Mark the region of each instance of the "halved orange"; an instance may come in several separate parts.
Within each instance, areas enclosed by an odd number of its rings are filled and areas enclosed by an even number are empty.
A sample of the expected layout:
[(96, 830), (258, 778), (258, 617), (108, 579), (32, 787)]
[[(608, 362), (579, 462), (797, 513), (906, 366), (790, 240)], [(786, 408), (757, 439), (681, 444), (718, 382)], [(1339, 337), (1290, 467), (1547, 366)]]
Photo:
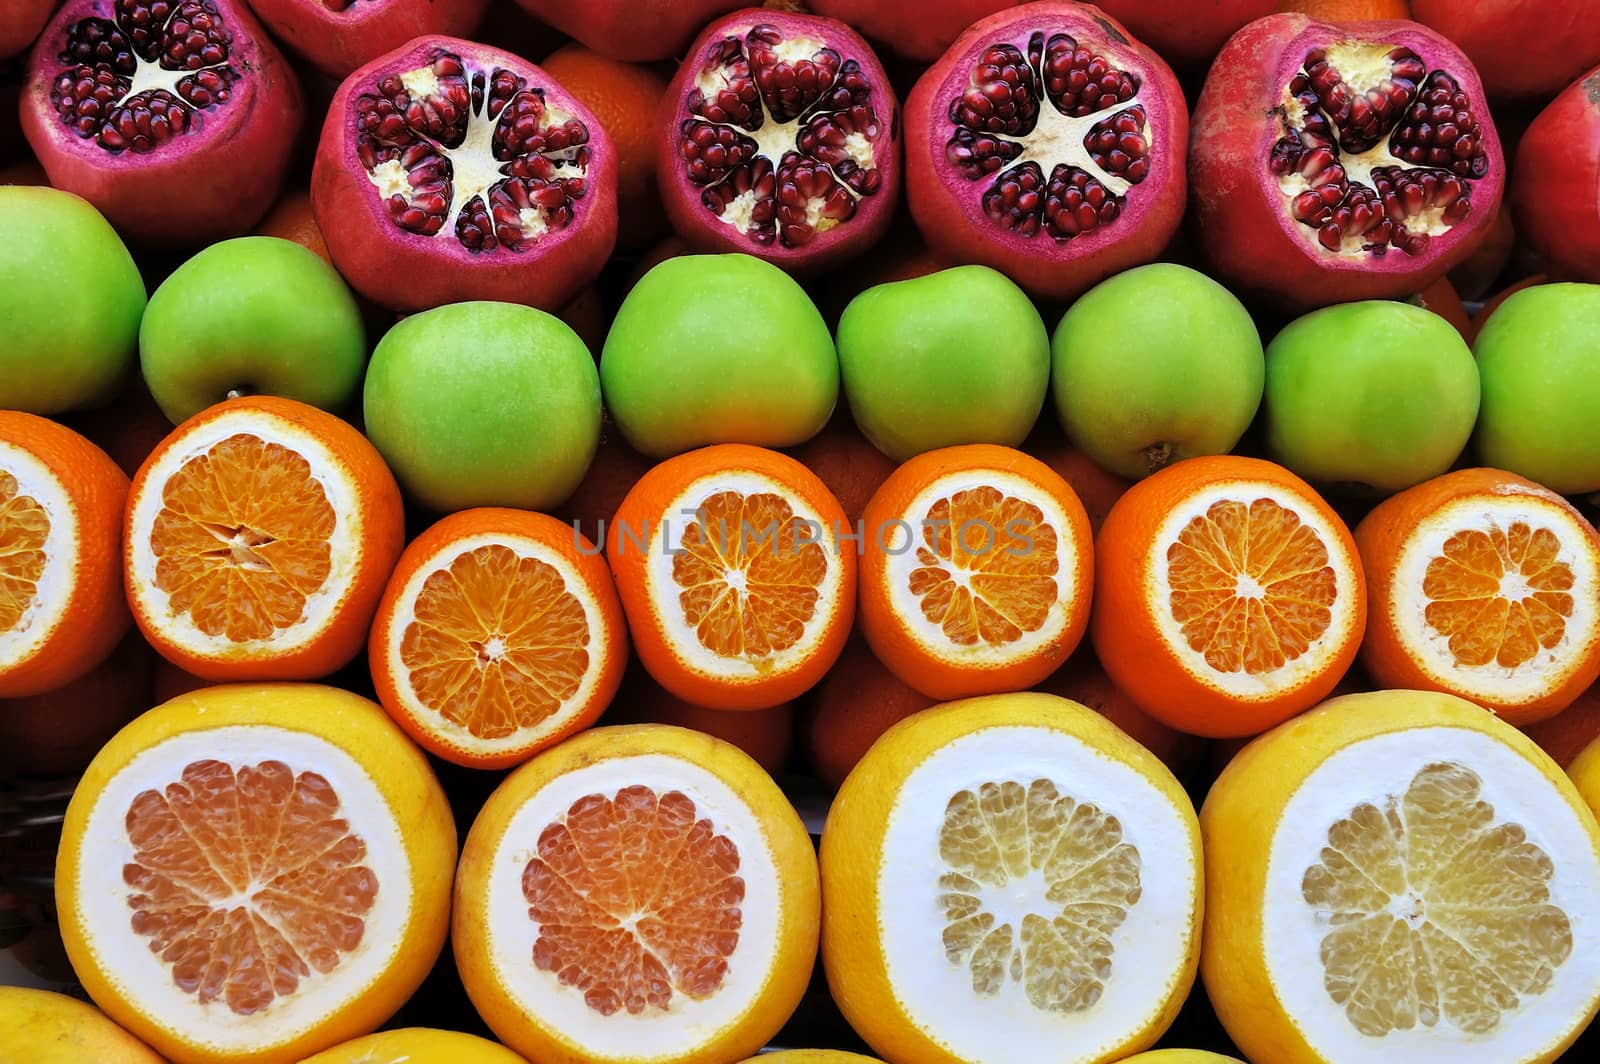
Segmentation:
[(63, 994), (28, 987), (0, 985), (0, 1060), (28, 1064), (164, 1064), (160, 1056), (93, 1007)]
[(737, 443), (698, 449), (661, 462), (635, 484), (618, 509), (607, 536), (607, 554), (641, 663), (664, 688), (694, 704), (719, 709), (761, 709), (791, 700), (814, 685), (837, 658), (849, 634), (855, 602), (857, 559), (841, 506), (820, 480), (800, 463), (778, 452)]
[(107, 657), (130, 625), (122, 590), (118, 557), (128, 480), (111, 458), (84, 437), (52, 421), (20, 411), (0, 410), (0, 699), (42, 694), (78, 679)]
[(1514, 725), (1547, 719), (1569, 705), (1600, 676), (1600, 535), (1562, 496), (1514, 474), (1494, 469), (1466, 469), (1436, 477), (1385, 500), (1360, 523), (1354, 535), (1367, 573), (1371, 598), (1362, 662), (1381, 687), (1446, 690), (1492, 709)]
[(458, 1032), (423, 1028), (403, 1028), (384, 1031), (352, 1040), (307, 1058), (299, 1064), (526, 1064), (524, 1058), (511, 1050), (482, 1038)]
[(820, 902), (815, 854), (803, 824), (775, 783), (743, 752), (710, 736), (661, 724), (592, 729), (536, 756), (509, 776), (484, 805), (468, 836), (457, 877), (452, 939), (462, 982), (483, 1019), (502, 1040), (532, 1060), (617, 1064), (710, 1064), (742, 1060), (760, 1048), (785, 1023), (807, 987), (817, 945)]
[(1087, 626), (1093, 585), (1092, 537), (1085, 509), (1068, 483), (1043, 463), (1011, 447), (979, 444), (942, 448), (907, 460), (877, 491), (865, 510), (859, 620), (873, 652), (898, 678), (932, 699), (1027, 689), (1045, 679), (1073, 653)]
[(66, 813), (54, 880), (62, 937), (71, 965), (89, 995), (107, 1014), (169, 1058), (184, 1062), (289, 1062), (375, 1029), (412, 995), (432, 966), (446, 936), (456, 841), (452, 812), (424, 756), (375, 703), (336, 689), (310, 684), (217, 685), (184, 695), (140, 716), (109, 742), (83, 775)]
[(1308, 484), (1279, 465), (1257, 459), (1225, 455), (1188, 459), (1135, 484), (1114, 506), (1101, 531), (1096, 552), (1096, 606), (1090, 629), (1097, 657), (1113, 681), (1151, 715), (1180, 730), (1216, 739), (1256, 734), (1316, 704), (1333, 690), (1356, 656), (1366, 619), (1366, 594), (1361, 562), (1350, 534), (1338, 515)]
[(375, 448), (352, 426), (303, 402), (255, 395), (219, 403), (184, 422), (151, 454), (136, 476), (129, 496), (125, 562), (127, 595), (139, 627), (154, 648), (178, 667), (210, 680), (309, 679), (326, 676), (349, 662), (362, 648), (383, 587), (403, 546), (403, 510), (398, 486)]
[(422, 533), (402, 554), (379, 606), (369, 642), (371, 672), (381, 702), (406, 731), (426, 749), (457, 764), (485, 768), (507, 767), (595, 722), (617, 690), (627, 659), (627, 632), (609, 571), (598, 549), (571, 527), (549, 516), (520, 510), (481, 507), (452, 514)]

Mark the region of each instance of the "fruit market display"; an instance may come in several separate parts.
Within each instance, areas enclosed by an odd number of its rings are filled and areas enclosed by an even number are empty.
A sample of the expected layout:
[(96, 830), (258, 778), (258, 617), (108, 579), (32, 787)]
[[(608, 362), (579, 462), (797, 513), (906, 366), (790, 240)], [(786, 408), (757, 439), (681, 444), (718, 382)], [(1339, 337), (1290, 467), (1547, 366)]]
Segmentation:
[(59, 0), (6, 0), (0, 13), (0, 1064), (1571, 1064), (1600, 1052), (1600, 9), (1592, 0)]

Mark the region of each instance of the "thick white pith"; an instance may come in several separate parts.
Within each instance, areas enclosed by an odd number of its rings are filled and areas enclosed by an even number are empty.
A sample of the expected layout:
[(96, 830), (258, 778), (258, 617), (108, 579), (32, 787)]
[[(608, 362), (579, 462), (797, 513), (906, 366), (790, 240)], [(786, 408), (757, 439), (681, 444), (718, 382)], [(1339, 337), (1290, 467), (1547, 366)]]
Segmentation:
[(79, 552), (79, 527), (75, 511), (65, 488), (50, 469), (30, 452), (6, 441), (0, 441), (0, 469), (17, 481), (17, 494), (32, 498), (44, 511), (50, 524), (44, 546), (45, 564), (35, 586), (31, 601), (14, 627), (0, 633), (0, 661), (12, 665), (28, 659), (56, 634), (68, 605), (77, 587), (76, 559)]
[[(1286, 804), (1275, 831), (1267, 860), (1262, 919), (1263, 955), (1276, 996), (1303, 1036), (1322, 1059), (1351, 1064), (1392, 1064), (1397, 1061), (1449, 1060), (1455, 1064), (1515, 1064), (1538, 1059), (1586, 1019), (1600, 998), (1600, 969), (1591, 962), (1600, 946), (1600, 860), (1580, 815), (1534, 764), (1502, 742), (1476, 731), (1445, 726), (1393, 732), (1349, 745), (1322, 762), (1302, 782)], [(1549, 900), (1571, 918), (1572, 952), (1543, 993), (1527, 997), (1489, 1034), (1467, 1034), (1444, 1021), (1375, 1037), (1360, 1034), (1325, 989), (1321, 943), (1329, 928), (1328, 915), (1306, 902), (1301, 885), (1307, 869), (1321, 860), (1330, 827), (1363, 802), (1379, 806), (1404, 791), (1421, 768), (1439, 761), (1463, 764), (1482, 780), (1481, 799), (1492, 805), (1496, 822), (1515, 822), (1554, 863)]]
[[(499, 986), (522, 1015), (578, 1046), (580, 1054), (596, 1058), (647, 1061), (665, 1058), (682, 1059), (735, 1024), (757, 1004), (774, 971), (786, 893), (760, 817), (727, 782), (706, 769), (673, 755), (653, 754), (607, 759), (577, 768), (543, 785), (510, 817), (485, 862), (484, 880), (465, 884), (484, 891), (463, 900), (482, 915), (489, 962)], [(563, 819), (574, 802), (592, 793), (611, 798), (622, 788), (645, 785), (660, 795), (677, 790), (693, 801), (698, 819), (709, 819), (715, 832), (729, 838), (739, 850), (739, 874), (745, 886), (739, 937), (721, 986), (711, 997), (697, 1001), (675, 991), (667, 1009), (649, 1008), (635, 1015), (622, 1010), (606, 1017), (586, 1004), (582, 990), (561, 985), (555, 974), (539, 970), (532, 957), (540, 926), (531, 919), (522, 887), (523, 874), (545, 826)]]
[[(412, 917), (412, 870), (393, 811), (366, 770), (346, 752), (315, 735), (270, 725), (228, 726), (178, 734), (141, 752), (110, 777), (87, 816), (77, 847), (77, 880), (66, 885), (81, 924), (82, 936), (97, 968), (140, 1013), (154, 1023), (221, 1055), (261, 1052), (294, 1039), (346, 1009), (383, 975), (407, 943), (406, 928)], [(330, 973), (302, 976), (296, 992), (251, 1015), (236, 1014), (220, 999), (204, 1005), (174, 984), (172, 969), (150, 950), (150, 939), (131, 930), (130, 888), (123, 881), (123, 867), (135, 857), (124, 823), (131, 803), (141, 792), (177, 782), (188, 763), (218, 759), (236, 767), (280, 760), (297, 773), (308, 771), (324, 776), (338, 795), (342, 815), (367, 846), (363, 862), (376, 876), (378, 887), (360, 942)]]
[[(893, 802), (877, 865), (876, 918), (887, 977), (899, 1006), (921, 1033), (954, 1057), (977, 1064), (1014, 1064), (1018, 1061), (1047, 1060), (1061, 1064), (1098, 1061), (1154, 1024), (1178, 992), (1194, 942), (1192, 922), (1199, 894), (1201, 861), (1192, 837), (1193, 810), (1177, 806), (1145, 776), (1069, 734), (1044, 727), (986, 727), (963, 736), (934, 752), (908, 773)], [(1142, 893), (1112, 937), (1111, 970), (1098, 1003), (1077, 1013), (1034, 1008), (1019, 984), (1008, 980), (997, 995), (982, 998), (973, 991), (968, 969), (947, 959), (940, 937), (948, 919), (939, 903), (940, 877), (946, 870), (938, 845), (947, 803), (959, 791), (991, 782), (1016, 781), (1025, 785), (1036, 779), (1050, 780), (1062, 791), (1119, 819), (1124, 840), (1139, 850)], [(1039, 883), (1030, 878), (1007, 890), (990, 894), (1004, 915), (1041, 911)]]

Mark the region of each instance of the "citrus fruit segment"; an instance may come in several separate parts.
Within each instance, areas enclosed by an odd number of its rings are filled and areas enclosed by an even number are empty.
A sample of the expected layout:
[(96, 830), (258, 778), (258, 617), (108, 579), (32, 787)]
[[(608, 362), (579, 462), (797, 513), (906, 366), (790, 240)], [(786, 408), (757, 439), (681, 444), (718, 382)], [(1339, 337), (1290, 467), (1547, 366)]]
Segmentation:
[(133, 480), (127, 522), (126, 577), (128, 598), (142, 632), (156, 649), (180, 667), (210, 679), (308, 679), (327, 675), (347, 663), (365, 643), (368, 625), (404, 540), (400, 491), (375, 449), (353, 428), (332, 415), (289, 399), (256, 396), (225, 401), (185, 421), (155, 450)]
[(1172, 1022), (1194, 979), (1199, 947), (1201, 860), (1198, 828), (1190, 801), (1165, 766), (1098, 714), (1076, 703), (1041, 693), (985, 696), (933, 707), (890, 728), (853, 770), (834, 800), (821, 843), (824, 907), (823, 955), (830, 987), (851, 1025), (886, 1059), (908, 1062), (1112, 1061), (1151, 1045)]
[(17, 411), (0, 410), (0, 699), (40, 694), (79, 679), (108, 655), (130, 624), (117, 563), (128, 481), (109, 456), (80, 435), (45, 418)]
[(0, 986), (0, 1060), (45, 1064), (163, 1064), (162, 1058), (95, 1008), (63, 994), (20, 986)]
[(1250, 458), (1217, 455), (1180, 462), (1135, 485), (1114, 506), (1101, 532), (1096, 559), (1096, 606), (1090, 629), (1096, 652), (1110, 677), (1151, 715), (1180, 730), (1217, 738), (1252, 735), (1312, 706), (1333, 689), (1356, 655), (1366, 618), (1366, 593), (1360, 560), (1348, 529), (1308, 484), (1278, 465)]
[(1517, 725), (1539, 720), (1563, 710), (1600, 676), (1600, 534), (1562, 497), (1516, 475), (1493, 469), (1468, 469), (1432, 479), (1385, 500), (1358, 526), (1355, 537), (1368, 577), (1371, 602), (1362, 662), (1380, 686), (1444, 690), (1485, 705)]
[(304, 1059), (300, 1064), (526, 1064), (523, 1057), (504, 1047), (479, 1037), (457, 1032), (423, 1028), (404, 1028), (384, 1031), (355, 1039)]
[(85, 773), (67, 811), (56, 875), (57, 902), (67, 953), (86, 990), (109, 1015), (167, 1056), (184, 1061), (290, 1061), (373, 1029), (403, 1003), (430, 969), (445, 937), (456, 836), (448, 805), (423, 756), (374, 702), (315, 684), (213, 686), (178, 698), (138, 718), (110, 741)]
[(866, 506), (861, 581), (861, 618), (864, 634), (881, 661), (906, 683), (934, 699), (1030, 688), (1053, 672), (1073, 652), (1087, 626), (1093, 581), (1092, 538), (1085, 510), (1070, 486), (1047, 466), (1015, 449), (992, 445), (964, 445), (924, 453), (901, 465)]
[(815, 955), (819, 919), (816, 863), (806, 830), (776, 784), (740, 750), (708, 736), (665, 725), (592, 729), (544, 752), (513, 772), (484, 806), (469, 834), (457, 880), (453, 941), (462, 981), (484, 1020), (508, 1044), (531, 1059), (630, 1062), (736, 1061), (758, 1050), (786, 1021), (805, 989)]
[(1229, 1033), (1250, 1058), (1285, 1062), (1435, 1060), (1504, 1064), (1555, 1060), (1600, 1007), (1600, 971), (1584, 962), (1600, 939), (1600, 828), (1561, 770), (1522, 734), (1464, 699), (1435, 692), (1385, 691), (1337, 698), (1256, 740), (1236, 756), (1212, 788), (1201, 816), (1208, 872), (1204, 976), (1213, 1004)]
[(857, 556), (843, 536), (850, 534), (840, 506), (818, 478), (793, 459), (771, 450), (725, 443), (689, 452), (661, 463), (639, 480), (620, 505), (607, 536), (607, 554), (641, 662), (663, 687), (690, 702), (717, 709), (759, 709), (790, 700), (814, 685), (838, 657), (853, 621)]
[(375, 685), (384, 707), (426, 749), (456, 763), (485, 768), (512, 765), (594, 721), (614, 696), (627, 660), (626, 628), (609, 571), (595, 546), (555, 518), (525, 511), (489, 508), (461, 511), (438, 522), (407, 547), (390, 579), (372, 629), (368, 652)]

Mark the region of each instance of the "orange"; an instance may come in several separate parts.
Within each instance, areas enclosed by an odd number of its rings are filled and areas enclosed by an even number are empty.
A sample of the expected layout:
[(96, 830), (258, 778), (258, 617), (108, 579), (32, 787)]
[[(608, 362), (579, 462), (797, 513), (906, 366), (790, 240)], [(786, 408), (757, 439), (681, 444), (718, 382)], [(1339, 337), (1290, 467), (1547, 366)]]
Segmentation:
[(1097, 535), (1112, 507), (1133, 483), (1103, 469), (1083, 452), (1071, 446), (1053, 419), (1043, 419), (1041, 426), (1022, 448), (1041, 460), (1063, 478), (1073, 489), (1085, 508), (1092, 532)]
[(681, 699), (662, 688), (642, 667), (630, 667), (617, 694), (602, 720), (605, 725), (649, 723), (671, 725), (705, 733), (738, 747), (771, 774), (779, 773), (787, 765), (793, 742), (794, 704), (787, 702), (766, 709), (743, 711), (725, 711), (699, 706)]
[(1549, 718), (1523, 727), (1524, 732), (1560, 765), (1567, 767), (1584, 748), (1600, 736), (1600, 684), (1590, 688), (1565, 709)]
[(759, 766), (731, 745), (689, 730), (656, 724), (593, 729), (534, 757), (508, 777), (483, 806), (468, 836), (457, 877), (452, 940), (461, 980), (480, 1015), (499, 1038), (531, 1060), (616, 1064), (719, 1064), (753, 1055), (785, 1023), (806, 989), (815, 957), (820, 916), (817, 866), (810, 838), (785, 796)]
[(880, 488), (866, 507), (860, 594), (860, 623), (873, 652), (898, 678), (932, 699), (1030, 688), (1052, 673), (1074, 651), (1087, 625), (1092, 589), (1093, 553), (1088, 518), (1072, 487), (1043, 463), (1013, 448), (977, 443), (934, 450), (908, 460)]
[(598, 543), (603, 543), (616, 512), (623, 499), (642, 476), (652, 468), (653, 462), (630, 447), (607, 414), (602, 412), (600, 441), (593, 460), (574, 493), (557, 511), (556, 516), (576, 526), (578, 531)]
[(1325, 21), (1363, 21), (1389, 19), (1411, 19), (1408, 0), (1281, 0), (1279, 11), (1300, 12)]
[(526, 1064), (523, 1057), (497, 1044), (475, 1036), (449, 1031), (420, 1028), (404, 1028), (389, 1030), (355, 1039), (308, 1058), (299, 1064)]
[(152, 691), (154, 655), (136, 632), (129, 632), (105, 660), (74, 681), (45, 693), (24, 698), (0, 700), (0, 769), (8, 768), (21, 775), (39, 778), (71, 775), (81, 771), (110, 737), (135, 716), (147, 710), (153, 702)]
[(1171, 727), (1147, 713), (1113, 682), (1090, 652), (1081, 649), (1069, 661), (1038, 686), (1036, 690), (1078, 702), (1099, 713), (1160, 759), (1180, 778), (1197, 762), (1204, 749), (1204, 742)]
[(31, 1064), (163, 1064), (161, 1057), (93, 1007), (62, 994), (26, 987), (0, 985), (0, 1060)]
[(695, 450), (664, 461), (639, 480), (620, 505), (608, 533), (607, 553), (641, 663), (664, 688), (691, 703), (717, 709), (759, 709), (791, 700), (814, 685), (837, 658), (850, 631), (855, 599), (857, 558), (849, 543), (838, 538), (849, 531), (839, 503), (813, 473), (791, 458), (774, 451), (738, 444), (722, 444)]
[(398, 486), (374, 447), (350, 425), (309, 405), (277, 397), (255, 396), (224, 401), (185, 421), (155, 450), (136, 475), (129, 495), (125, 563), (128, 600), (145, 638), (168, 660), (199, 677), (217, 680), (319, 678), (335, 671), (359, 653), (386, 581), (403, 546), (403, 510)]
[(1467, 469), (1436, 477), (1385, 500), (1360, 523), (1355, 536), (1368, 577), (1371, 603), (1361, 661), (1380, 687), (1447, 691), (1492, 709), (1513, 724), (1529, 723), (1561, 712), (1600, 677), (1600, 536), (1568, 501), (1535, 483), (1498, 469)]
[(45, 693), (83, 676), (110, 653), (130, 625), (117, 565), (128, 480), (108, 455), (80, 435), (49, 420), (20, 411), (0, 410), (0, 699)]
[(818, 775), (831, 787), (837, 788), (880, 736), (899, 721), (934, 704), (935, 700), (906, 685), (878, 660), (862, 638), (851, 638), (839, 660), (813, 691), (805, 737), (808, 759)]
[(895, 463), (870, 443), (851, 420), (847, 411), (837, 410), (825, 428), (809, 440), (786, 451), (814, 473), (835, 496), (852, 526), (860, 520), (870, 498), (895, 469)]
[(1360, 560), (1348, 529), (1306, 482), (1276, 464), (1250, 458), (1213, 455), (1179, 462), (1134, 485), (1113, 508), (1099, 535), (1096, 558), (1096, 607), (1091, 629), (1096, 655), (1112, 680), (1151, 715), (1180, 730), (1217, 739), (1255, 734), (1310, 707), (1330, 694), (1356, 655), (1366, 618), (1366, 596)]
[(312, 211), (309, 191), (297, 190), (285, 193), (256, 227), (255, 234), (285, 239), (303, 246), (331, 264), (331, 260), (325, 240)]
[(456, 840), (451, 810), (424, 756), (375, 703), (338, 690), (311, 684), (221, 685), (185, 695), (143, 714), (110, 741), (86, 771), (67, 809), (54, 883), (63, 943), (86, 992), (107, 1014), (164, 1055), (183, 1064), (291, 1062), (377, 1028), (416, 990), (433, 965), (447, 933)]
[(477, 508), (449, 515), (424, 532), (404, 551), (390, 579), (371, 630), (368, 659), (379, 699), (393, 718), (425, 749), (453, 763), (482, 768), (505, 768), (595, 722), (615, 694), (627, 661), (627, 633), (611, 577), (598, 549), (569, 526), (549, 516), (515, 509)]
[(1476, 331), (1465, 305), (1448, 278), (1441, 277), (1412, 297), (1407, 301), (1445, 319), (1462, 337), (1469, 344), (1473, 341)]

